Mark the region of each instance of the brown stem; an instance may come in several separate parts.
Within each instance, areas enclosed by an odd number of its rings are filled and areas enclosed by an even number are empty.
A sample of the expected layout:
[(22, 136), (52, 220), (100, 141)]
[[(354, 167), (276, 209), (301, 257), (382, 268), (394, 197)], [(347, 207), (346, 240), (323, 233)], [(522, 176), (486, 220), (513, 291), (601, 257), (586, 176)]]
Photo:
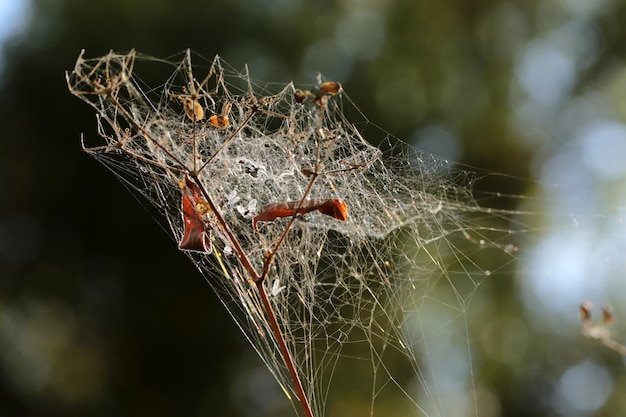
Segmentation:
[(226, 222), (209, 195), (198, 179), (197, 174), (193, 173), (190, 176), (200, 189), (211, 209), (215, 215), (218, 222), (228, 236), (234, 252), (250, 276), (251, 279), (255, 284), (263, 305), (266, 317), (269, 323), (281, 353), (283, 359), (288, 369), (299, 400), (306, 417), (314, 417), (309, 403), (303, 389), (300, 377), (295, 367), (293, 358), (288, 348), (263, 284), (267, 272), (266, 268), (270, 263), (265, 263), (263, 272), (261, 276), (255, 270), (238, 241), (228, 226)]
[(263, 281), (269, 269), (269, 267), (281, 245), (282, 245), (291, 227), (295, 221), (297, 215), (304, 203), (312, 188), (315, 181), (319, 175), (319, 142), (316, 151), (316, 156), (315, 171), (311, 173), (311, 178), (307, 187), (301, 198), (299, 203), (295, 209), (295, 213), (291, 218), (286, 227), (272, 251), (267, 253), (266, 258), (265, 256), (263, 271), (260, 280)]
[(293, 359), (289, 350), (287, 347), (280, 328), (263, 285), (263, 279), (255, 282), (258, 291), (265, 310), (267, 317), (277, 341), (279, 347), (290, 374), (299, 401), (304, 411), (306, 417), (314, 417), (309, 403), (302, 386), (301, 380), (295, 368)]
[[(200, 189), (220, 225), (226, 233), (235, 253), (255, 284), (264, 307), (265, 313), (269, 322), (281, 352), (284, 361), (288, 369), (300, 403), (304, 411), (306, 417), (314, 417), (309, 403), (302, 386), (301, 380), (295, 368), (293, 359), (288, 349), (275, 315), (264, 288), (263, 283), (266, 273), (265, 268), (263, 275), (259, 276), (249, 260), (241, 246), (211, 198), (198, 179), (197, 172), (188, 173), (189, 175)], [(137, 129), (174, 160), (178, 160), (171, 153), (156, 141), (152, 137), (143, 127), (139, 125), (121, 105), (117, 99), (111, 94), (107, 94), (124, 115)], [(250, 119), (255, 112), (250, 113), (243, 124), (228, 139), (232, 139)], [(272, 253), (273, 258), (284, 238), (288, 229), (288, 227), (281, 240)], [(314, 180), (313, 177), (305, 195), (306, 196), (310, 190)], [(199, 169), (202, 170), (210, 160)], [(224, 147), (224, 144), (216, 153)], [(295, 220), (295, 216), (291, 223)]]
[(190, 173), (189, 176), (196, 184), (201, 191), (204, 197), (216, 218), (219, 225), (226, 234), (234, 252), (244, 268), (248, 273), (253, 282), (259, 281), (259, 275), (248, 258), (238, 240), (228, 225), (226, 221), (208, 193), (200, 181), (196, 173)]
[(198, 171), (200, 172), (218, 155), (235, 136), (244, 128), (257, 111), (257, 108), (252, 108), (251, 112), (239, 126), (235, 130), (228, 138), (226, 138), (222, 144), (208, 160), (202, 164)]

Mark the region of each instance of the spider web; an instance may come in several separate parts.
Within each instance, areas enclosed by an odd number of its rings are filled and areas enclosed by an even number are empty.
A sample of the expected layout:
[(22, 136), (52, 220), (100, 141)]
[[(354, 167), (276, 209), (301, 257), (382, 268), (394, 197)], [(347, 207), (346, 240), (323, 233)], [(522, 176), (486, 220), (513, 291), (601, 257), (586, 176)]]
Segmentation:
[[(379, 147), (368, 143), (363, 133), (374, 128), (342, 90), (327, 94), (321, 91), (322, 82), (301, 91), (293, 85), (262, 84), (251, 80), (247, 70), (237, 72), (218, 57), (211, 61), (185, 52), (167, 59), (157, 59), (132, 52), (87, 59), (81, 54), (67, 80), (71, 92), (95, 108), (103, 145), (84, 149), (113, 172), (131, 191), (155, 206), (177, 243), (183, 238), (184, 224), (181, 210), (182, 180), (192, 177), (212, 206), (202, 217), (210, 234), (211, 252), (185, 251), (202, 273), (294, 405), (294, 413), (302, 413), (295, 387), (259, 292), (266, 293), (314, 416), (359, 415), (385, 416), (410, 415), (439, 416), (478, 413), (471, 364), (459, 382), (467, 396), (460, 406), (448, 397), (446, 369), (436, 357), (460, 351), (467, 363), (471, 355), (467, 324), (467, 307), (484, 278), (508, 268), (517, 256), (516, 235), (527, 230), (516, 212), (480, 207), (473, 187), (482, 175), (413, 148), (388, 135)], [(305, 215), (281, 217), (253, 228), (253, 219), (267, 204), (296, 201), (305, 204), (314, 199), (342, 199), (350, 214), (347, 222), (314, 211)], [(496, 197), (484, 194), (482, 202)], [(254, 282), (260, 278), (263, 292)]]

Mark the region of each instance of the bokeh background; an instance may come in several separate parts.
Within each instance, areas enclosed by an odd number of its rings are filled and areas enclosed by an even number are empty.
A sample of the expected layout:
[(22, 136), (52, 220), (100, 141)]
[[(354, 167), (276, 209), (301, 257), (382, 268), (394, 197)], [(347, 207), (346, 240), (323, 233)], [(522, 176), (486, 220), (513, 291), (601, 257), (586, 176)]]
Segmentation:
[[(207, 58), (217, 53), (237, 69), (247, 63), (253, 76), (258, 80), (311, 83), (318, 71), (341, 83), (369, 120), (410, 143), (445, 158), (530, 181), (496, 181), (488, 185), (502, 192), (524, 195), (525, 209), (549, 214), (517, 275), (485, 281), (470, 312), (473, 367), (479, 395), (491, 398), (482, 416), (622, 416), (626, 411), (624, 360), (619, 354), (582, 337), (576, 312), (582, 299), (614, 305), (616, 338), (626, 340), (625, 316), (626, 228), (621, 221), (626, 201), (626, 2), (615, 0), (570, 0), (494, 1), (358, 0), (328, 1), (283, 0), (179, 1), (155, 0), (0, 0), (0, 416), (290, 416), (293, 412), (269, 374), (197, 271), (131, 195), (102, 167), (80, 151), (80, 133), (95, 137), (94, 112), (67, 92), (63, 71), (71, 69), (81, 49), (90, 57), (131, 49), (162, 58), (189, 47)], [(557, 227), (574, 219), (586, 227)]]

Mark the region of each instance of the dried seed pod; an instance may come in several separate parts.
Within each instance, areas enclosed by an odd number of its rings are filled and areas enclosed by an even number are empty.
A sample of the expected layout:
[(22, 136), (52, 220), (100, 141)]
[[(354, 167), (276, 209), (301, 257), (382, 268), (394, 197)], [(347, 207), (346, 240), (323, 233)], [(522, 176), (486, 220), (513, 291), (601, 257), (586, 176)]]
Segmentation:
[(328, 95), (323, 94), (319, 94), (321, 95), (316, 96), (315, 100), (315, 104), (317, 104), (321, 109), (325, 109), (327, 105), (328, 101)]
[(579, 310), (580, 318), (583, 323), (591, 321), (591, 312), (593, 308), (593, 306), (590, 301), (585, 301), (580, 305)]
[(208, 120), (211, 125), (219, 128), (223, 128), (229, 125), (229, 120), (228, 116), (230, 112), (231, 107), (231, 103), (227, 103), (223, 106), (221, 115), (212, 115)]
[(181, 208), (183, 218), (184, 230), (183, 236), (179, 242), (179, 249), (207, 253), (211, 253), (212, 249), (211, 242), (211, 231), (202, 217), (211, 210), (207, 201), (203, 198), (201, 190), (191, 178), (185, 177), (179, 182), (182, 190), (182, 199)]
[(334, 95), (342, 91), (343, 90), (341, 84), (337, 82), (332, 81), (329, 81), (322, 83), (319, 88), (320, 92), (324, 94), (330, 95)]
[(294, 98), (297, 103), (301, 103), (305, 101), (311, 94), (309, 91), (305, 91), (297, 88), (294, 94)]
[(603, 323), (608, 326), (612, 325), (613, 324), (615, 320), (614, 315), (610, 306), (607, 305), (602, 308)]
[(208, 120), (211, 125), (215, 127), (222, 128), (223, 128), (229, 125), (229, 120), (228, 116), (216, 115), (212, 115)]
[(309, 177), (315, 174), (315, 173), (312, 169), (308, 168), (303, 168), (302, 170), (301, 168), (301, 173), (307, 177)]
[(183, 101), (183, 105), (185, 112), (190, 119), (195, 121), (199, 121), (204, 119), (204, 111), (202, 107), (198, 101), (187, 97)]

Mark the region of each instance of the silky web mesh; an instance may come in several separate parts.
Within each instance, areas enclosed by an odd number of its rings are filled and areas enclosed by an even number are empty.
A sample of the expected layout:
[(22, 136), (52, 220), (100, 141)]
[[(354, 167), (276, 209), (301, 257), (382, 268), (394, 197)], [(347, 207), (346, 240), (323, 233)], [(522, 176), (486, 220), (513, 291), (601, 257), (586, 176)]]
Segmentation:
[[(297, 89), (293, 84), (282, 85), (256, 83), (246, 71), (233, 70), (217, 56), (212, 62), (187, 51), (163, 61), (133, 52), (86, 59), (82, 53), (67, 79), (70, 91), (95, 108), (102, 144), (84, 149), (113, 172), (132, 191), (148, 201), (162, 216), (177, 243), (183, 241), (187, 219), (190, 231), (203, 235), (203, 247), (182, 247), (202, 273), (294, 405), (294, 413), (308, 415), (293, 377), (295, 372), (312, 415), (317, 417), (342, 415), (415, 416), (470, 415), (479, 413), (472, 374), (470, 338), (467, 333), (467, 308), (479, 285), (490, 275), (511, 270), (517, 255), (516, 238), (529, 229), (521, 220), (522, 212), (506, 211), (496, 195), (478, 193), (473, 185), (485, 176), (413, 148), (388, 135), (378, 147), (367, 142), (365, 132), (374, 129), (337, 83), (318, 81), (317, 85)], [(456, 384), (462, 386), (463, 395), (449, 398), (449, 366), (434, 358), (445, 352), (468, 363)], [(313, 207), (324, 202), (331, 205), (346, 203), (348, 219)], [(291, 210), (280, 212), (265, 206), (287, 202)], [(185, 192), (191, 210), (183, 214)], [(264, 213), (272, 219), (252, 225)]]

